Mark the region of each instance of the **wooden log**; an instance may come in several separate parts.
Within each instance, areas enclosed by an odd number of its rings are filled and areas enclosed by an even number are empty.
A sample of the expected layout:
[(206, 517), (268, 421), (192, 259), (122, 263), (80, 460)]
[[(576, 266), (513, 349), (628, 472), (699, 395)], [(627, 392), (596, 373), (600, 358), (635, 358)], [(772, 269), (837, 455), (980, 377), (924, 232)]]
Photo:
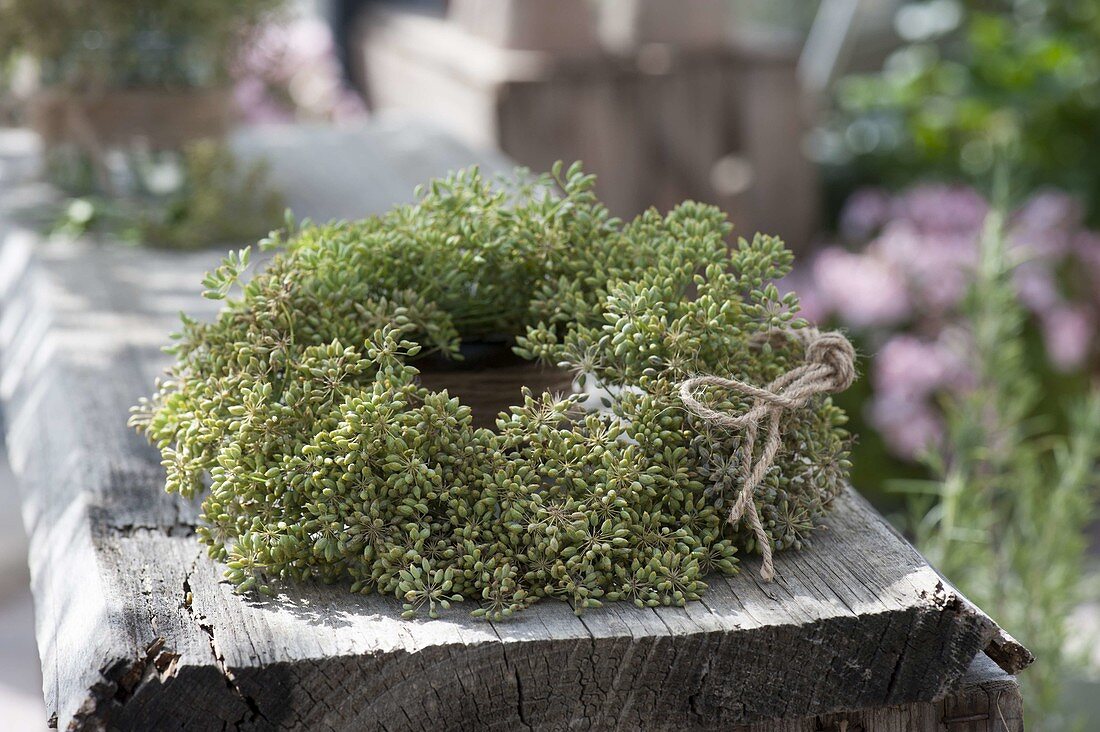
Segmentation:
[(9, 234), (0, 248), (0, 385), (12, 464), (22, 483), (46, 700), (58, 726), (67, 729), (678, 729), (817, 730), (821, 719), (874, 721), (867, 729), (945, 729), (950, 710), (1000, 710), (986, 729), (1019, 729), (1019, 699), (1007, 677), (965, 677), (976, 656), (999, 637), (995, 623), (960, 596), (853, 491), (844, 493), (811, 550), (779, 554), (775, 584), (760, 584), (753, 558), (736, 578), (713, 577), (703, 601), (681, 608), (641, 609), (615, 602), (577, 618), (564, 603), (544, 602), (506, 623), (473, 620), (461, 604), (439, 620), (402, 620), (394, 598), (352, 596), (344, 586), (292, 585), (274, 599), (235, 595), (194, 538), (195, 506), (164, 492), (158, 454), (125, 425), (128, 407), (145, 393), (166, 362), (159, 350), (180, 309), (201, 309), (196, 282), (217, 258), (213, 253), (184, 254), (40, 241)]

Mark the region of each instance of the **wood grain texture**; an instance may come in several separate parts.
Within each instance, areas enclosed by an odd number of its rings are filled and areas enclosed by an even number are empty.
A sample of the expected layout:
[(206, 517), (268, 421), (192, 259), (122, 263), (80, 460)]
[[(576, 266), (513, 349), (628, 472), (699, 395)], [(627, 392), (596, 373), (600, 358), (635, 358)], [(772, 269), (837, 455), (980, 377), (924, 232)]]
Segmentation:
[(1025, 728), (1019, 687), (1014, 677), (1008, 675), (983, 654), (976, 657), (967, 673), (947, 696), (940, 700), (838, 713), (796, 720), (775, 720), (730, 728), (735, 732), (1022, 732)]
[(703, 601), (681, 609), (642, 610), (616, 603), (577, 619), (566, 605), (547, 601), (509, 622), (492, 624), (470, 618), (461, 605), (438, 621), (401, 621), (399, 603), (389, 598), (351, 596), (343, 586), (293, 585), (274, 601), (234, 595), (193, 537), (195, 507), (163, 492), (158, 454), (125, 426), (128, 407), (147, 391), (166, 361), (159, 350), (180, 309), (212, 308), (197, 298), (199, 276), (217, 257), (38, 242), (10, 234), (0, 251), (0, 386), (12, 464), (22, 480), (47, 701), (61, 728), (84, 729), (566, 729), (714, 729), (849, 710), (885, 708), (943, 698), (997, 633), (996, 625), (957, 594), (853, 492), (845, 493), (810, 551), (780, 554), (775, 584), (759, 584), (753, 559), (735, 579), (714, 577)]

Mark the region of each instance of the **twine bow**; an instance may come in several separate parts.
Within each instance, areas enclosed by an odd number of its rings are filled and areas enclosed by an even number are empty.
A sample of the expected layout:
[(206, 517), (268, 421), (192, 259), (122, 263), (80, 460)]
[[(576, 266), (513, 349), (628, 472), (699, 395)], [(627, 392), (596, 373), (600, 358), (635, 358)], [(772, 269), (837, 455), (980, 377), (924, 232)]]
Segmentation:
[[(812, 397), (819, 394), (840, 392), (848, 388), (855, 379), (855, 352), (849, 341), (839, 332), (822, 333), (814, 329), (788, 331), (791, 336), (802, 340), (805, 346), (805, 363), (783, 374), (762, 389), (741, 381), (712, 376), (699, 376), (683, 381), (680, 386), (680, 397), (687, 409), (710, 424), (721, 428), (744, 431), (741, 466), (742, 488), (727, 518), (734, 525), (746, 515), (759, 545), (763, 559), (760, 575), (767, 582), (774, 578), (773, 552), (770, 539), (765, 531), (754, 501), (755, 492), (773, 463), (781, 445), (780, 420), (784, 411), (802, 408)], [(707, 386), (722, 387), (754, 399), (752, 407), (742, 415), (734, 415), (714, 410), (695, 398), (694, 391)], [(763, 450), (754, 460), (755, 446), (762, 419), (767, 421)]]

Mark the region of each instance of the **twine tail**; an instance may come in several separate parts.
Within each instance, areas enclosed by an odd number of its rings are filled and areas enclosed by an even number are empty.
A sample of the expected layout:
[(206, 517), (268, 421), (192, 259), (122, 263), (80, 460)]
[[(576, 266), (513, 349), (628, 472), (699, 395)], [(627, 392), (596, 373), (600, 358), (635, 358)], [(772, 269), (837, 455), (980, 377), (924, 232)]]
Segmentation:
[(742, 470), (742, 488), (727, 518), (730, 524), (735, 525), (747, 516), (749, 526), (753, 532), (762, 557), (761, 576), (767, 583), (774, 579), (774, 566), (772, 542), (764, 527), (755, 502), (756, 489), (772, 466), (781, 444), (781, 437), (779, 431), (779, 411), (771, 411), (769, 415), (767, 436), (762, 453), (754, 463), (755, 444), (759, 428), (753, 421), (747, 429), (743, 445)]

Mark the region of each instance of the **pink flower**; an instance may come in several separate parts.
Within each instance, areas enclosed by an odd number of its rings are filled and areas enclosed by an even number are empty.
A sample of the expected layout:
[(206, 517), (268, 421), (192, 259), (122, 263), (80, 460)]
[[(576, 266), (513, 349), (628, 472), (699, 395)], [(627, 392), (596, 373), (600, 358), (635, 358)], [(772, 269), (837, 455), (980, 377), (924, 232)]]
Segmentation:
[(980, 230), (988, 214), (989, 206), (983, 197), (972, 188), (961, 186), (924, 185), (914, 187), (895, 200), (893, 211), (895, 217), (909, 221), (925, 232), (952, 232), (976, 235)]
[(1071, 247), (1072, 235), (1070, 231), (1061, 229), (1033, 230), (1018, 228), (1008, 232), (1007, 236), (1010, 247), (1022, 251), (1024, 260), (1036, 258), (1047, 260), (1055, 259), (1065, 256)]
[(903, 276), (880, 258), (850, 253), (834, 246), (821, 252), (813, 266), (814, 280), (821, 297), (827, 307), (838, 315), (845, 324), (858, 328), (891, 325), (905, 320), (911, 313), (911, 306)]
[(888, 449), (896, 456), (908, 460), (915, 460), (925, 451), (935, 446), (942, 438), (944, 430), (941, 416), (926, 402), (892, 398), (876, 395), (869, 404), (867, 417), (869, 422), (878, 430)]
[(1092, 283), (1091, 292), (1093, 302), (1100, 302), (1100, 234), (1087, 230), (1076, 233), (1072, 245), (1075, 256), (1084, 266), (1086, 276)]
[(944, 392), (961, 393), (973, 387), (974, 378), (966, 360), (968, 341), (963, 333), (956, 329), (945, 329), (933, 342), (905, 334), (894, 336), (877, 352), (873, 365), (872, 377), (875, 394), (869, 407), (868, 418), (894, 454), (905, 459), (914, 459), (941, 438), (943, 429), (942, 421), (935, 404), (936, 395)]
[[(883, 214), (883, 193), (864, 190), (851, 198), (841, 217), (841, 234), (866, 240), (861, 254), (834, 247), (823, 252), (813, 266), (814, 282), (826, 307), (854, 330), (874, 329), (863, 337), (882, 342), (870, 369), (874, 396), (868, 407), (868, 417), (892, 452), (910, 460), (941, 438), (944, 424), (936, 399), (945, 394), (965, 394), (976, 388), (978, 379), (971, 366), (972, 337), (959, 307), (974, 278), (980, 255), (980, 236), (990, 207), (973, 188), (921, 185), (893, 199)], [(1045, 190), (1031, 197), (1010, 220), (1007, 237), (1017, 264), (1012, 277), (1021, 304), (1034, 315), (1050, 363), (1061, 371), (1083, 368), (1097, 351), (1100, 314), (1100, 233), (1083, 230), (1083, 210), (1078, 199), (1061, 191)]]
[(1081, 367), (1088, 355), (1096, 336), (1096, 324), (1094, 318), (1088, 311), (1078, 307), (1066, 306), (1052, 311), (1041, 318), (1042, 329), (1045, 346), (1052, 364), (1060, 371), (1067, 372)]
[(1014, 283), (1021, 303), (1029, 310), (1038, 314), (1044, 314), (1062, 305), (1063, 300), (1053, 273), (1048, 266), (1036, 261), (1028, 261), (1018, 266), (1013, 273)]
[(867, 251), (883, 258), (906, 276), (908, 287), (918, 308), (940, 313), (957, 305), (965, 293), (978, 258), (977, 234), (969, 231), (923, 231), (914, 223), (902, 220), (890, 223), (878, 238), (868, 245)]
[(886, 393), (898, 398), (913, 400), (923, 400), (941, 389), (956, 386), (963, 381), (963, 375), (966, 370), (965, 363), (947, 340), (926, 341), (907, 334), (900, 334), (888, 340), (875, 356), (872, 378), (876, 392)]
[(1083, 219), (1083, 207), (1079, 198), (1067, 192), (1051, 188), (1043, 189), (1031, 196), (1013, 217), (1013, 223), (1024, 228), (1035, 230), (1058, 228), (1075, 229), (1081, 226)]
[(1031, 255), (1047, 258), (1064, 256), (1070, 251), (1073, 232), (1082, 225), (1083, 213), (1080, 201), (1070, 194), (1055, 190), (1045, 190), (1029, 198), (1024, 205), (1013, 217), (1009, 238), (1013, 246), (1025, 248)]
[(340, 67), (334, 55), (335, 46), (329, 27), (317, 17), (303, 16), (284, 24), (269, 25), (258, 32), (241, 55), (234, 71), (238, 104), (247, 120), (254, 122), (287, 121), (300, 116), (320, 120), (345, 120), (363, 116), (367, 110), (358, 96), (344, 84)]
[(839, 216), (839, 229), (843, 237), (849, 240), (862, 240), (871, 236), (887, 223), (890, 217), (892, 199), (885, 190), (877, 188), (859, 189), (847, 199)]
[(292, 121), (293, 116), (286, 107), (278, 104), (269, 95), (266, 87), (260, 79), (252, 77), (239, 80), (233, 90), (234, 98), (237, 108), (242, 111), (247, 122), (254, 124), (280, 123)]

